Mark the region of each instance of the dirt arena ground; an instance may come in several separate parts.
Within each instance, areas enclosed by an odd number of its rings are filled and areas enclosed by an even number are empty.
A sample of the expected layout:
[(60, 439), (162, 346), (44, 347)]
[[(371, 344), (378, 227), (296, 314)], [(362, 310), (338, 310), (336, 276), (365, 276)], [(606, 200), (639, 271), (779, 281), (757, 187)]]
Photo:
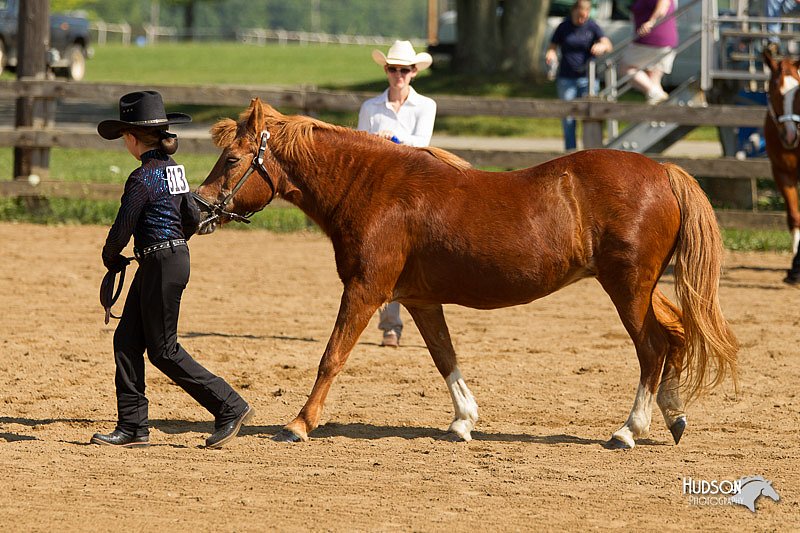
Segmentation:
[[(107, 228), (0, 224), (0, 488), (0, 522), (6, 530), (245, 531), (296, 530), (537, 530), (800, 530), (800, 337), (799, 292), (780, 283), (789, 255), (729, 253), (721, 291), (722, 305), (741, 341), (741, 392), (737, 398), (729, 382), (689, 410), (689, 425), (680, 446), (675, 446), (656, 408), (650, 434), (633, 451), (610, 451), (602, 445), (628, 416), (639, 376), (635, 354), (607, 296), (594, 280), (586, 280), (530, 305), (497, 311), (479, 311), (449, 306), (445, 309), (464, 375), (479, 404), (481, 420), (469, 444), (441, 440), (452, 415), (452, 403), (414, 325), (408, 319), (401, 349), (380, 348), (374, 318), (331, 391), (321, 425), (309, 442), (290, 445), (269, 438), (297, 414), (310, 389), (337, 310), (340, 291), (329, 242), (319, 234), (284, 235), (226, 230), (191, 240), (193, 274), (185, 297), (178, 335), (191, 354), (233, 384), (256, 409), (256, 417), (231, 446), (215, 451), (200, 447), (213, 426), (208, 414), (148, 363), (152, 447), (141, 450), (110, 449), (86, 444), (94, 431), (112, 431), (116, 419), (111, 348), (114, 323), (104, 327), (97, 294), (103, 268), (98, 256)], [(748, 475), (764, 475), (781, 496), (779, 503), (761, 496), (754, 514), (742, 506), (696, 505), (682, 491), (683, 480), (735, 480)], [(671, 278), (661, 284), (671, 293)]]

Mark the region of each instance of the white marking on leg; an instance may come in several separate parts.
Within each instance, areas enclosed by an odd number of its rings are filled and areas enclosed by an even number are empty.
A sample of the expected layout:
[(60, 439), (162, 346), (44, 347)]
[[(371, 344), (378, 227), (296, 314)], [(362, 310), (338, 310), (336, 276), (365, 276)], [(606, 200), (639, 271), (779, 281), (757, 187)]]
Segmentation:
[(792, 250), (793, 254), (797, 254), (798, 248), (800, 245), (800, 229), (796, 228), (795, 227), (792, 231)]
[(674, 368), (670, 367), (665, 373), (660, 384), (656, 400), (664, 418), (667, 427), (670, 429), (677, 419), (682, 417), (686, 418), (682, 401), (680, 398), (679, 390), (680, 382)]
[(478, 419), (478, 406), (472, 394), (465, 383), (459, 369), (457, 368), (447, 376), (446, 381), (454, 406), (455, 415), (453, 421), (449, 427), (449, 431), (454, 433), (466, 441), (471, 441), (471, 432), (475, 425)]
[(640, 383), (637, 390), (632, 410), (624, 426), (615, 432), (611, 437), (626, 444), (632, 449), (635, 445), (635, 438), (648, 434), (652, 412), (652, 403), (654, 395), (644, 385)]

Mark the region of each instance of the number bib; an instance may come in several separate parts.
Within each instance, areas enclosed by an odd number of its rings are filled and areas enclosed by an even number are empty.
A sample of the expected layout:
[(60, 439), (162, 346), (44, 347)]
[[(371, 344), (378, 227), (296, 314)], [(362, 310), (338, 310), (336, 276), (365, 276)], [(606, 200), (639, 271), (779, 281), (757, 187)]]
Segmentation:
[(168, 166), (165, 168), (166, 172), (166, 179), (169, 188), (170, 194), (175, 195), (182, 194), (190, 192), (189, 184), (186, 178), (185, 169), (183, 165), (177, 165), (173, 166)]

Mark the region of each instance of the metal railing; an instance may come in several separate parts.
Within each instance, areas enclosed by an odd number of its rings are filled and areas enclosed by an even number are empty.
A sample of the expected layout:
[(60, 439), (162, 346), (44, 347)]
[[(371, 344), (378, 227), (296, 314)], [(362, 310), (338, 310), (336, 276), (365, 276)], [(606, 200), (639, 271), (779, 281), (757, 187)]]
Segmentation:
[[(589, 74), (589, 85), (592, 90), (596, 84), (598, 74), (604, 74), (605, 88), (596, 95), (613, 101), (626, 92), (631, 88), (630, 82), (637, 73), (644, 71), (656, 64), (672, 51), (665, 52), (646, 65), (631, 73), (619, 78), (618, 73), (619, 64), (625, 51), (637, 37), (636, 33), (616, 44), (613, 51), (602, 58), (601, 69), (594, 65), (590, 65)], [(670, 20), (676, 19), (687, 13), (690, 9), (707, 0), (694, 0), (677, 9), (670, 15), (657, 23), (656, 27), (661, 25)], [(678, 55), (701, 38), (702, 30), (694, 33), (673, 50)]]
[[(361, 35), (331, 34), (319, 32), (292, 31), (281, 29), (255, 28), (248, 28), (235, 31), (237, 41), (247, 44), (263, 46), (269, 43), (277, 43), (282, 46), (291, 43), (305, 44), (312, 43), (330, 44), (375, 45), (390, 45), (399, 38), (373, 35)], [(411, 39), (415, 47), (425, 47), (425, 41), (417, 39)]]
[(90, 22), (90, 30), (97, 32), (97, 37), (95, 41), (98, 45), (103, 45), (107, 43), (108, 35), (110, 33), (116, 33), (120, 34), (121, 41), (123, 45), (130, 45), (132, 32), (130, 24), (124, 23), (107, 23), (103, 21)]
[[(780, 17), (752, 16), (747, 13), (748, 0), (739, 0), (735, 15), (719, 15), (717, 0), (704, 0), (702, 17), (703, 25), (701, 52), (701, 88), (706, 91), (712, 88), (715, 80), (751, 81), (751, 89), (756, 90), (755, 83), (769, 78), (760, 62), (760, 53), (764, 40), (771, 38), (788, 43), (800, 39), (800, 19), (793, 17)], [(787, 31), (773, 32), (768, 30), (767, 25), (780, 24)], [(746, 62), (746, 68), (736, 68), (736, 62)], [(742, 49), (731, 51), (729, 45), (737, 46)]]

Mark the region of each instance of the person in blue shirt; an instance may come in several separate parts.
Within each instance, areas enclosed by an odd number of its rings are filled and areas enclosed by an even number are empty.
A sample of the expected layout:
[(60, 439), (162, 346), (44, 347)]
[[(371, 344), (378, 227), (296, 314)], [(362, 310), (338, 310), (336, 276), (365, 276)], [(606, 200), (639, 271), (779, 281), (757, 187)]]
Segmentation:
[(107, 140), (123, 138), (126, 148), (142, 164), (127, 178), (119, 210), (102, 249), (102, 260), (108, 271), (121, 271), (130, 262), (121, 253), (133, 236), (135, 255), (139, 265), (131, 285), (113, 341), (116, 369), (115, 380), (118, 420), (115, 430), (109, 434), (96, 433), (90, 440), (93, 444), (123, 447), (149, 446), (148, 400), (145, 395), (145, 350), (153, 365), (179, 385), (215, 417), (214, 433), (205, 441), (208, 448), (218, 448), (236, 437), (243, 423), (253, 414), (253, 410), (227, 382), (207, 370), (191, 357), (177, 341), (177, 326), (181, 297), (189, 279), (190, 261), (187, 241), (198, 228), (200, 220), (199, 210), (191, 195), (184, 167), (171, 159), (178, 147), (176, 135), (168, 132), (168, 125), (190, 122), (192, 118), (182, 113), (166, 113), (160, 93), (153, 91), (138, 91), (123, 96), (119, 102), (119, 120), (104, 120), (97, 127), (98, 133)]
[[(561, 100), (569, 101), (587, 95), (589, 91), (588, 64), (591, 59), (610, 52), (614, 47), (598, 24), (590, 18), (591, 0), (577, 0), (571, 8), (570, 15), (555, 29), (545, 55), (545, 61), (548, 66), (559, 65), (556, 80), (557, 95)], [(562, 121), (566, 151), (574, 150), (576, 146), (576, 120), (572, 117), (565, 117)], [(561, 57), (560, 63), (558, 56), (559, 50)], [(594, 89), (599, 89), (599, 83)]]

